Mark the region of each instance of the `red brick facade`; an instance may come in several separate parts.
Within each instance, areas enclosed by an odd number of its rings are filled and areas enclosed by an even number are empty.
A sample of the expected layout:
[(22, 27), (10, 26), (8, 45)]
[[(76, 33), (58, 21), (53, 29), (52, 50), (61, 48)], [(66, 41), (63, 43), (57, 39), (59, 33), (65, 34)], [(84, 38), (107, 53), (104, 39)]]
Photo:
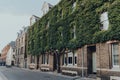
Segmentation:
[(6, 61), (6, 57), (7, 53), (10, 48), (10, 45), (6, 45), (2, 50), (0, 59), (4, 61)]

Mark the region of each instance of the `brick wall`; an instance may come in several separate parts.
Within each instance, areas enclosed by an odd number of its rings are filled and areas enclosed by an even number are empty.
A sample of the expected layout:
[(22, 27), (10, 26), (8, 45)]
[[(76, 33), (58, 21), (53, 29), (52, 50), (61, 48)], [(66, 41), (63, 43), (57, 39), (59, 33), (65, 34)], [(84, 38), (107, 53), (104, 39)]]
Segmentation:
[(39, 61), (40, 59), (39, 63), (40, 69), (43, 68), (49, 68), (50, 71), (53, 71), (53, 63), (54, 65), (53, 60), (54, 60), (53, 55), (48, 53), (49, 54), (45, 54), (45, 56), (49, 55), (49, 57), (48, 64), (42, 64), (42, 55), (40, 55)]
[[(87, 76), (87, 49), (86, 48), (87, 46), (82, 47), (84, 48), (80, 48), (76, 50), (77, 56), (77, 65), (72, 66), (68, 66), (62, 65), (63, 63), (63, 55), (64, 55), (63, 53), (60, 57), (60, 63), (61, 65), (60, 64), (61, 68), (61, 72), (63, 70), (72, 71), (76, 71), (78, 74), (79, 75), (81, 76), (82, 74), (82, 69), (83, 71), (85, 76)], [(81, 53), (84, 53), (84, 68), (82, 68), (82, 61), (83, 57), (82, 59), (83, 54)], [(67, 55), (66, 57), (68, 57)]]
[[(97, 71), (97, 75), (100, 76), (104, 76), (108, 77), (113, 76), (120, 76), (120, 68), (114, 69), (112, 65), (112, 53), (111, 55), (112, 51), (111, 53), (112, 49), (111, 51), (112, 47), (111, 49), (111, 43), (101, 43), (97, 44), (96, 48), (97, 46), (97, 51), (96, 49), (97, 53), (97, 69), (98, 67)], [(119, 66), (120, 64), (120, 46), (119, 47)], [(118, 44), (120, 45), (120, 43)]]

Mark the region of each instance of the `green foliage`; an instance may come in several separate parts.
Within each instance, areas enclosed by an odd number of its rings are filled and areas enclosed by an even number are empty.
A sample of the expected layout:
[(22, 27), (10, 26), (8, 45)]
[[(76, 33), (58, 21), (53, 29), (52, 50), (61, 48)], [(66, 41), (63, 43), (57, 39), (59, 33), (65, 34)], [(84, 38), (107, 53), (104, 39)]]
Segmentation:
[[(57, 50), (61, 51), (66, 48), (68, 48), (72, 50), (83, 46), (87, 44), (93, 44), (103, 42), (110, 40), (120, 40), (120, 36), (119, 38), (120, 32), (120, 9), (120, 1), (118, 0), (61, 0), (61, 2), (57, 5), (55, 6), (45, 15), (37, 22), (32, 26), (28, 29), (28, 53), (35, 55), (37, 55), (41, 53), (45, 53), (47, 51), (52, 51), (57, 49)], [(108, 11), (109, 19), (109, 29), (105, 31), (101, 31), (100, 28), (100, 16), (102, 12), (107, 11)], [(76, 26), (76, 38), (74, 39), (70, 36), (72, 35), (71, 30), (74, 25)], [(75, 2), (77, 3), (74, 12), (73, 11), (73, 3)], [(49, 23), (49, 28), (48, 25), (48, 21)]]

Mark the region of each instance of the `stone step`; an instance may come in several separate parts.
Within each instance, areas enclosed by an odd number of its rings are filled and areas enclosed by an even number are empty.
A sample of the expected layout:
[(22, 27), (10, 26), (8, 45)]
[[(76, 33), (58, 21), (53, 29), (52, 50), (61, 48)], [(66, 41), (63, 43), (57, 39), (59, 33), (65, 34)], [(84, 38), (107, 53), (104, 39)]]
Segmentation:
[(97, 78), (96, 74), (91, 74), (87, 77), (90, 78), (96, 79)]

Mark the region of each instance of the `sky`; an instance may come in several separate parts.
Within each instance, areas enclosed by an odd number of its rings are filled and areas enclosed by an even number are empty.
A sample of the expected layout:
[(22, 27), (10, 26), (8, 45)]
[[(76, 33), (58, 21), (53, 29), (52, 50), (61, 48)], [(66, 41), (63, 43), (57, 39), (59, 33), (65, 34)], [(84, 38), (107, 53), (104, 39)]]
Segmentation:
[(37, 15), (35, 16), (41, 17), (42, 15), (41, 9), (43, 4), (45, 1), (52, 4), (52, 5), (56, 5), (60, 0), (0, 0), (0, 53), (1, 51), (6, 45), (12, 41), (15, 41), (17, 37), (17, 32), (19, 32), (22, 28), (24, 26), (29, 26), (30, 24), (30, 17), (33, 15)]

